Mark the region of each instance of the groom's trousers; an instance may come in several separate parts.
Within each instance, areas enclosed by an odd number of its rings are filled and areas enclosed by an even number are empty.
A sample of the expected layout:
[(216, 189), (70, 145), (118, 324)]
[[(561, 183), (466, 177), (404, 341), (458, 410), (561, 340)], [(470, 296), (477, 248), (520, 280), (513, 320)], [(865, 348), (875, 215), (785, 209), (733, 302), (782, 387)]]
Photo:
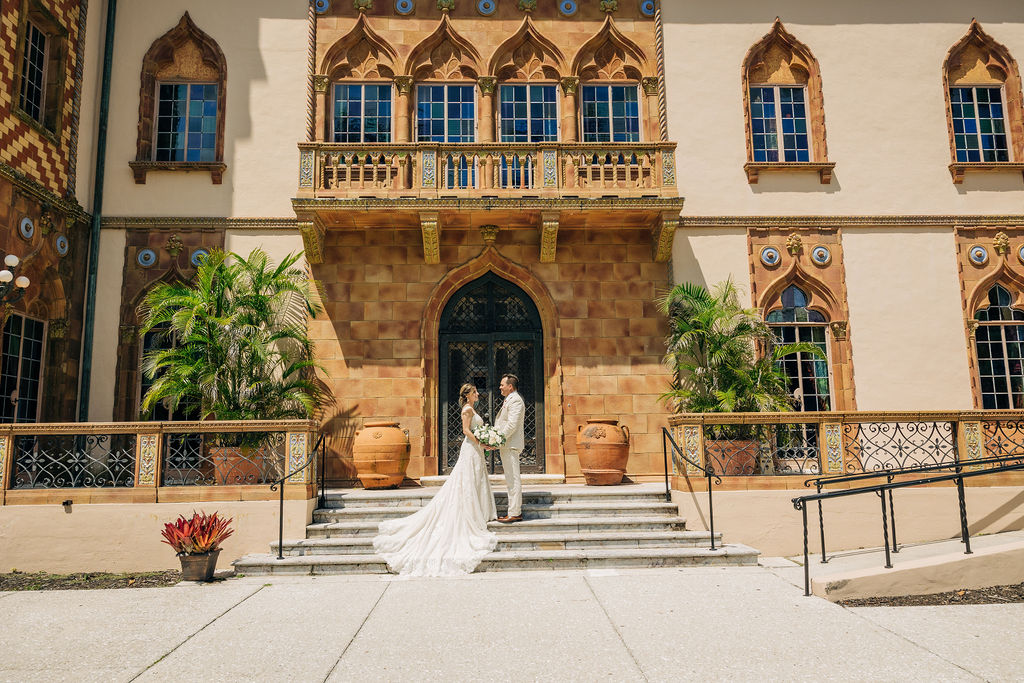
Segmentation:
[(508, 490), (508, 507), (507, 516), (514, 517), (521, 515), (522, 501), (522, 489), (520, 471), (520, 449), (508, 448), (501, 448), (499, 451)]

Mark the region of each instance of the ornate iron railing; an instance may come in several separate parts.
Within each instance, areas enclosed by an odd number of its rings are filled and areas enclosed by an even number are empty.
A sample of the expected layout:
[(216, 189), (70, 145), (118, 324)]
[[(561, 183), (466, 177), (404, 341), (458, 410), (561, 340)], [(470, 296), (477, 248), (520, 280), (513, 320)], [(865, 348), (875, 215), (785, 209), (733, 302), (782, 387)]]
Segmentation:
[(299, 144), (300, 154), (299, 196), (325, 198), (407, 196), (433, 197), (454, 195), (478, 196), (482, 193), (502, 197), (578, 195), (599, 197), (609, 193), (619, 196), (676, 196), (675, 143), (472, 143), (450, 144), (424, 143), (370, 145), (320, 142)]
[(172, 432), (163, 435), (162, 486), (259, 485), (268, 484), (280, 477), (286, 461), (285, 433), (281, 432), (214, 432), (210, 433)]
[(76, 434), (72, 433), (44, 433), (40, 434), (18, 434), (13, 437), (11, 489), (96, 488), (135, 486), (136, 442), (133, 434), (103, 433)]

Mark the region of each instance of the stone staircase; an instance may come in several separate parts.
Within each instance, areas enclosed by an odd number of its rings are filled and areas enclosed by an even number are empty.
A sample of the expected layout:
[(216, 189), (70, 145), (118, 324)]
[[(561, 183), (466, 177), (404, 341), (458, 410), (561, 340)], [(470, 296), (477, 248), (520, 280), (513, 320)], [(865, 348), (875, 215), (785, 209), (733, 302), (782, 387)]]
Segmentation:
[[(476, 571), (713, 565), (726, 566), (756, 565), (759, 552), (740, 544), (719, 546), (721, 534), (716, 533), (716, 551), (710, 551), (710, 533), (703, 531), (688, 531), (676, 505), (664, 501), (664, 488), (641, 484), (611, 487), (559, 486), (530, 487), (524, 490), (523, 521), (507, 525), (491, 521), (489, 528), (497, 533), (499, 546), (480, 563)], [(381, 520), (406, 516), (428, 503), (437, 489), (419, 488), (387, 491), (347, 490), (326, 492), (326, 507), (315, 510), (303, 540), (284, 540), (284, 560), (277, 560), (277, 541), (271, 544), (272, 554), (246, 556), (234, 562), (237, 573), (247, 575), (302, 574), (388, 573), (387, 565), (373, 552), (372, 541)], [(505, 491), (495, 491), (499, 514), (503, 514), (507, 504)]]

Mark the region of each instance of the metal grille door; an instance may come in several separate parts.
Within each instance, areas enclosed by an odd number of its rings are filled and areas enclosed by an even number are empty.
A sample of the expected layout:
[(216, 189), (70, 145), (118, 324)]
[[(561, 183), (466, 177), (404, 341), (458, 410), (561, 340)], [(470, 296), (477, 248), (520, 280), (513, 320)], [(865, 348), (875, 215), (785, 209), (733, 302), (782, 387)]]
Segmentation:
[[(458, 392), (463, 383), (472, 383), (481, 394), (476, 409), (485, 421), (492, 424), (501, 407), (503, 399), (498, 388), (502, 374), (513, 373), (519, 378), (519, 392), (527, 405), (524, 424), (525, 446), (520, 456), (521, 472), (540, 473), (544, 471), (543, 434), (543, 383), (542, 335), (539, 315), (534, 304), (520, 288), (494, 274), (488, 274), (464, 287), (451, 298), (442, 315), (440, 333), (440, 360), (441, 472), (445, 473), (451, 470), (457, 460), (462, 438)], [(495, 452), (489, 452), (491, 472), (501, 472), (500, 456)]]

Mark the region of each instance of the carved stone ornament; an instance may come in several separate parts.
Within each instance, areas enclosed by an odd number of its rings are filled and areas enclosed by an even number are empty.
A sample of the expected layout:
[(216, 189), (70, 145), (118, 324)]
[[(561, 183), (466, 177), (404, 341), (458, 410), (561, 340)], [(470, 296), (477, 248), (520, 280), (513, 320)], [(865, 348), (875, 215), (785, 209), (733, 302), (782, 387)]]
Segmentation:
[(618, 10), (618, 0), (601, 0), (600, 5), (601, 11), (609, 13), (614, 12)]
[(455, 8), (455, 0), (437, 0), (437, 6), (440, 11), (445, 12), (453, 11)]
[(69, 327), (69, 320), (62, 318), (49, 320), (48, 328), (49, 338), (56, 340), (60, 340), (65, 338)]
[(495, 91), (497, 81), (496, 77), (490, 76), (486, 76), (478, 78), (478, 83), (481, 94), (488, 95), (493, 95)]
[(119, 339), (121, 344), (130, 344), (135, 341), (136, 333), (136, 327), (131, 325), (121, 325), (119, 329)]
[(175, 233), (170, 236), (165, 244), (165, 248), (172, 257), (176, 258), (183, 248), (184, 246), (180, 237)]
[(317, 74), (313, 76), (313, 87), (315, 92), (325, 92), (329, 89), (330, 79), (329, 75)]
[(531, 12), (537, 9), (537, 0), (519, 0), (518, 4), (518, 8), (522, 11), (527, 12)]
[(360, 12), (364, 12), (368, 10), (373, 10), (374, 6), (374, 0), (354, 0), (354, 8)]
[(557, 243), (557, 238), (559, 227), (559, 214), (555, 213), (542, 213), (540, 262), (545, 263), (555, 263)]
[(496, 240), (497, 235), (499, 231), (499, 227), (496, 225), (482, 225), (479, 229), (486, 246), (493, 246)]
[(996, 253), (1000, 255), (1005, 255), (1009, 253), (1010, 247), (1010, 241), (1008, 236), (1005, 232), (999, 231), (994, 237), (993, 243)]
[(789, 253), (793, 256), (795, 256), (801, 253), (803, 249), (802, 238), (797, 233), (793, 233), (786, 239), (786, 246)]
[(976, 332), (979, 326), (979, 322), (974, 319), (966, 319), (966, 329), (969, 337), (972, 341), (976, 339)]
[(644, 77), (641, 82), (645, 94), (650, 96), (658, 94), (659, 84), (659, 79), (656, 77)]
[(563, 93), (567, 95), (572, 94), (576, 94), (578, 89), (579, 81), (579, 77), (565, 77), (560, 80)]
[(833, 321), (829, 323), (834, 338), (838, 341), (842, 341), (847, 338), (848, 328), (848, 321)]
[(395, 76), (394, 80), (396, 88), (399, 94), (403, 94), (405, 95), (410, 94), (413, 82), (412, 76)]

